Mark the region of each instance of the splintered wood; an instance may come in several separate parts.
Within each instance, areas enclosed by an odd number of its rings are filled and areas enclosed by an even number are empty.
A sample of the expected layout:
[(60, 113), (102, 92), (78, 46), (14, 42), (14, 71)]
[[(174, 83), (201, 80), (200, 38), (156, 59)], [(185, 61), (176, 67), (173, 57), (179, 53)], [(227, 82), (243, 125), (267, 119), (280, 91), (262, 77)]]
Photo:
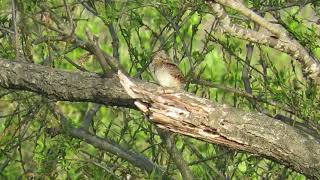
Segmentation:
[(208, 128), (209, 114), (215, 109), (210, 104), (208, 100), (199, 98), (188, 93), (158, 86), (148, 83), (130, 79), (119, 71), (118, 74), (121, 83), (127, 92), (131, 97), (136, 99), (135, 104), (142, 112), (148, 116), (151, 121), (161, 128), (168, 129), (172, 131), (199, 138), (203, 138), (203, 136), (213, 138), (220, 137), (215, 134), (215, 129)]
[[(260, 113), (240, 110), (223, 104), (212, 102), (206, 99), (197, 97), (187, 92), (170, 89), (158, 86), (150, 83), (132, 79), (129, 78), (119, 71), (118, 76), (122, 85), (126, 91), (135, 101), (136, 106), (158, 127), (213, 143), (221, 144), (233, 149), (243, 150), (249, 152), (271, 158), (285, 164), (291, 164), (297, 171), (311, 173), (318, 172), (320, 161), (320, 143), (313, 137), (306, 134), (298, 129)], [(294, 161), (291, 159), (299, 159)]]

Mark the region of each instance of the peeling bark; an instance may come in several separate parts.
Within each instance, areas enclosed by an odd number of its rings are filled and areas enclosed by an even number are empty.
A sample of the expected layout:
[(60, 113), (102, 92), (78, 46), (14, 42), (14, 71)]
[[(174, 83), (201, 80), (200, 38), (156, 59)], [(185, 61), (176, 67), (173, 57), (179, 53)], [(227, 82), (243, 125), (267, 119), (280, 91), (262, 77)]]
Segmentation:
[(84, 72), (67, 72), (38, 65), (11, 61), (0, 59), (0, 86), (11, 89), (31, 91), (55, 100), (77, 101), (101, 103), (110, 106), (116, 106), (132, 108), (138, 108), (144, 113), (150, 117), (151, 121), (161, 128), (176, 132), (213, 143), (220, 144), (234, 149), (241, 150), (266, 157), (272, 159), (312, 178), (320, 178), (320, 140), (296, 128), (259, 113), (242, 111), (238, 109), (219, 104), (206, 99), (200, 98), (186, 92), (167, 89), (148, 83), (129, 79), (121, 73), (117, 76), (113, 76), (102, 78), (95, 74)]
[(201, 139), (208, 142), (220, 144), (231, 148), (245, 151), (264, 156), (286, 165), (310, 177), (320, 177), (320, 142), (312, 136), (282, 122), (256, 112), (247, 112), (221, 104), (213, 103), (209, 100), (200, 98), (186, 92), (177, 92), (170, 89), (166, 89), (159, 87), (154, 87), (148, 84), (134, 81), (129, 79), (119, 71), (119, 77), (123, 86), (131, 97), (137, 99), (135, 103), (141, 111), (143, 111), (158, 127), (182, 134)]

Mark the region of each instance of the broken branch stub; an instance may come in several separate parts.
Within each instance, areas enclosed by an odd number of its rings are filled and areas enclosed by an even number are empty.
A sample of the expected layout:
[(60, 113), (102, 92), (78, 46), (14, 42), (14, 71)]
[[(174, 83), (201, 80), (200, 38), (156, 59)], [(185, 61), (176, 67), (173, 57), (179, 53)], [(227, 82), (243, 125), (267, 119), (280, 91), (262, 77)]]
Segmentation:
[(130, 79), (119, 71), (119, 75), (120, 81), (123, 86), (128, 94), (133, 98), (137, 99), (136, 104), (140, 110), (149, 115), (150, 119), (154, 121), (159, 123), (167, 121), (169, 123), (175, 123), (177, 122), (187, 124), (190, 126), (206, 125), (208, 121), (209, 112), (213, 111), (214, 107), (207, 104), (211, 102), (205, 99), (198, 98), (192, 95), (182, 91), (177, 91), (173, 89), (168, 88), (164, 88), (156, 85), (144, 82), (139, 82), (136, 80)]
[(243, 144), (239, 144), (235, 141), (229, 140), (218, 134), (217, 130), (210, 122), (211, 116), (220, 117), (220, 121), (217, 122), (223, 122), (224, 115), (223, 111), (218, 110), (216, 105), (215, 105), (209, 100), (197, 97), (189, 93), (168, 88), (161, 87), (147, 82), (141, 82), (137, 80), (131, 79), (119, 71), (118, 75), (120, 79), (120, 82), (126, 91), (131, 97), (136, 99), (135, 104), (139, 109), (147, 115), (151, 121), (161, 128), (193, 137), (202, 139), (211, 142), (227, 145), (230, 147), (238, 149), (243, 149)]
[(310, 177), (320, 177), (320, 142), (315, 138), (309, 134), (298, 129), (276, 120), (260, 113), (252, 112), (247, 112), (225, 105), (213, 102), (207, 99), (197, 97), (190, 93), (171, 89), (158, 86), (147, 82), (131, 79), (118, 70), (119, 81), (125, 89), (129, 96), (135, 99), (135, 105), (154, 123), (161, 128), (207, 141), (212, 143), (221, 144), (231, 148), (245, 151), (271, 158), (298, 171)]

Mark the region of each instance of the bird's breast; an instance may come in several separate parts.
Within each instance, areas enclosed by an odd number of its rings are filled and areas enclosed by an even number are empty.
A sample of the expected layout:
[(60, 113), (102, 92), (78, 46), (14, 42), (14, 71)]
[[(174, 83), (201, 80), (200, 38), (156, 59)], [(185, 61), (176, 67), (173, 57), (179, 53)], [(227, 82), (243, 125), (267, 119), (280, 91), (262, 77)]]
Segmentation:
[(181, 82), (178, 79), (171, 75), (169, 71), (167, 69), (163, 68), (159, 68), (159, 69), (155, 71), (155, 77), (158, 82), (161, 86), (168, 87), (177, 88), (178, 90), (181, 86)]

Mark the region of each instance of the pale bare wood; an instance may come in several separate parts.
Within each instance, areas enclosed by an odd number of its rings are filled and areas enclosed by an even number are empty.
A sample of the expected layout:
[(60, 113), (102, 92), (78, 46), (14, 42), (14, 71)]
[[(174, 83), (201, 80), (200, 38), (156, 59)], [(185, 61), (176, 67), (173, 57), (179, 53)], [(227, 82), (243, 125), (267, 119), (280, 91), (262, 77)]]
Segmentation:
[(197, 97), (194, 95), (183, 91), (160, 87), (144, 82), (134, 80), (127, 77), (119, 71), (118, 74), (120, 82), (130, 96), (135, 99), (135, 104), (142, 112), (148, 116), (151, 121), (161, 128), (210, 142), (223, 145), (233, 149), (241, 150), (267, 157), (293, 168), (297, 171), (311, 177), (320, 177), (320, 142), (312, 136), (282, 122), (256, 112), (247, 112), (222, 104), (214, 103), (210, 100)]

